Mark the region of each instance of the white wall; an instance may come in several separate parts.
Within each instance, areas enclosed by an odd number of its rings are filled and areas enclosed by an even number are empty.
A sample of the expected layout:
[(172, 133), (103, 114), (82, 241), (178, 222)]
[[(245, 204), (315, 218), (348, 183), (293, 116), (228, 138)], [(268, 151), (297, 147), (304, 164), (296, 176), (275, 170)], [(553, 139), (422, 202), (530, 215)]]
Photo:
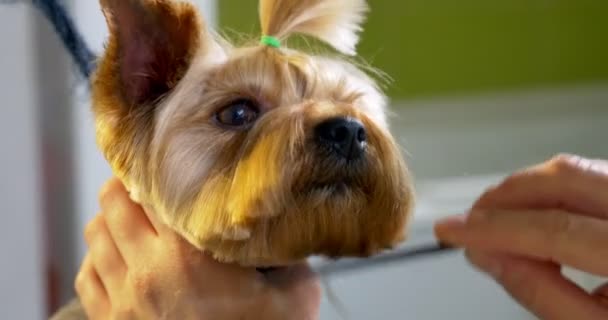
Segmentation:
[(548, 88), (540, 88), (467, 97), (446, 97), (438, 99), (405, 102), (398, 105), (401, 111), (394, 119), (394, 128), (404, 147), (411, 154), (410, 161), (418, 179), (486, 174), (511, 171), (535, 162), (540, 162), (558, 152), (578, 153), (591, 157), (608, 157), (608, 147), (604, 142), (608, 126), (608, 83)]
[(39, 168), (40, 146), (37, 107), (38, 103), (37, 84), (33, 52), (34, 32), (31, 13), (23, 8), (0, 6), (0, 101), (0, 213), (3, 218), (0, 227), (0, 319), (43, 319), (45, 310), (45, 300), (43, 286), (42, 212), (40, 187), (41, 183), (41, 172)]

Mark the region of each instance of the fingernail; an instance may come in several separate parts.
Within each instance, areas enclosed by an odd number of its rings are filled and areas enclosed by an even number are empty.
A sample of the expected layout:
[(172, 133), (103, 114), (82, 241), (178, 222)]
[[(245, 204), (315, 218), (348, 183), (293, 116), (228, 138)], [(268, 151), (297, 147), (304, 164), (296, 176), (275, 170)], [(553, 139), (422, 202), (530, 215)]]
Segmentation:
[(494, 257), (490, 255), (484, 254), (472, 254), (468, 253), (468, 259), (476, 266), (482, 271), (486, 273), (492, 277), (496, 279), (500, 278), (503, 272), (503, 265), (500, 258)]
[(438, 239), (444, 241), (451, 242), (456, 241), (460, 238), (465, 226), (468, 215), (464, 214), (460, 215), (456, 215), (441, 219), (435, 224), (435, 232)]

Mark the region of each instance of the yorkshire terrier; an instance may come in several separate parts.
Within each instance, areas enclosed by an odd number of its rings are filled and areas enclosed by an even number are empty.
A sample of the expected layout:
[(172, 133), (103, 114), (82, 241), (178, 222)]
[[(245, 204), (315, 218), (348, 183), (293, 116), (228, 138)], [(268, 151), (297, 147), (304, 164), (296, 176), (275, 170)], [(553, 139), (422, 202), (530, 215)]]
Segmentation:
[[(388, 129), (386, 110), (387, 100), (374, 79), (344, 57), (356, 55), (356, 47), (368, 7), (365, 0), (261, 0), (259, 8), (262, 34), (261, 41), (237, 48), (207, 28), (193, 5), (185, 2), (166, 0), (100, 0), (111, 34), (92, 81), (93, 106), (99, 147), (136, 202), (147, 205), (165, 223), (195, 246), (220, 261), (261, 268), (290, 265), (312, 256), (339, 257), (370, 257), (404, 241), (413, 203), (413, 191), (407, 167), (398, 145)], [(298, 33), (324, 42), (337, 51), (336, 56), (311, 54), (285, 47), (284, 41)]]

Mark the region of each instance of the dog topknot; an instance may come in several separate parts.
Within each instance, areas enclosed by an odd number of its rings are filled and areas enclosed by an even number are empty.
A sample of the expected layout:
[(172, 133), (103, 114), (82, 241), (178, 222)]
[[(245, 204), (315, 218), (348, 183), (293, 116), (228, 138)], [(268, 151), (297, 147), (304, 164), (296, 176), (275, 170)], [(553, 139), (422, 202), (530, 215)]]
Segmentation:
[(300, 34), (318, 38), (340, 52), (347, 55), (356, 55), (356, 46), (359, 41), (359, 35), (362, 30), (361, 26), (365, 20), (365, 16), (368, 11), (368, 6), (365, 0), (261, 0), (259, 9), (261, 25), (261, 29), (264, 35), (275, 37), (282, 40), (294, 34)]

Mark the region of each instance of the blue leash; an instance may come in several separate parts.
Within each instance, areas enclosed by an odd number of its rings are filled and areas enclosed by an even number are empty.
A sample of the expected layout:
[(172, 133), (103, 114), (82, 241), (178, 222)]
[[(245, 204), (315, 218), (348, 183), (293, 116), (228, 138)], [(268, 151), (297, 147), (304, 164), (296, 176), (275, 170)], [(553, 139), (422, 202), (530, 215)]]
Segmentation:
[[(52, 25), (77, 66), (81, 75), (88, 80), (95, 69), (97, 57), (89, 47), (83, 37), (78, 31), (73, 20), (69, 15), (65, 5), (59, 0), (32, 0), (32, 4), (42, 12)], [(0, 4), (12, 4), (22, 2), (18, 0), (1, 0)]]

